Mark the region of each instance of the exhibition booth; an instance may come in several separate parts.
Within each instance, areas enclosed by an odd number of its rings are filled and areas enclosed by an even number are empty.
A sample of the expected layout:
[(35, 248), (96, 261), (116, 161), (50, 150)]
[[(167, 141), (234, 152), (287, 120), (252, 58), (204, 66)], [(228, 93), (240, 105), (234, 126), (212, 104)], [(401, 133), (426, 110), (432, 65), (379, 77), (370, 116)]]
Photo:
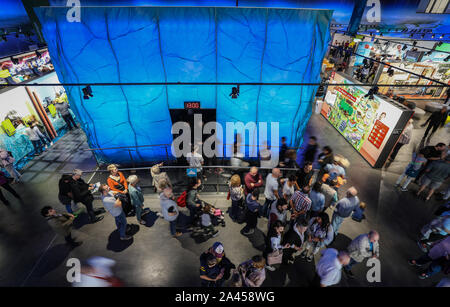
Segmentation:
[(31, 80), (51, 72), (55, 71), (49, 55), (48, 50), (45, 48), (35, 51), (26, 53), (4, 58), (0, 59), (0, 89), (2, 84), (13, 84)]
[[(2, 105), (0, 109), (0, 120), (1, 124), (0, 133), (0, 147), (10, 151), (13, 155), (19, 168), (31, 157), (34, 151), (31, 141), (25, 134), (25, 130), (29, 121), (34, 117), (45, 127), (45, 132), (48, 136), (54, 142), (65, 133), (66, 123), (56, 111), (54, 106), (57, 93), (63, 99), (67, 100), (67, 96), (62, 86), (31, 86), (26, 86), (7, 88), (0, 90), (0, 101), (2, 101)], [(59, 84), (58, 76), (54, 72), (33, 80), (33, 83), (46, 83)]]
[[(330, 85), (321, 108), (321, 113), (343, 136), (362, 156), (372, 167), (378, 168), (383, 166), (390, 153), (407, 123), (412, 116), (414, 112), (408, 108), (384, 96), (376, 95), (371, 96), (367, 87), (357, 86), (352, 85), (346, 86), (334, 86)], [(342, 73), (337, 73), (330, 79), (330, 83), (343, 84), (356, 84), (360, 82)]]

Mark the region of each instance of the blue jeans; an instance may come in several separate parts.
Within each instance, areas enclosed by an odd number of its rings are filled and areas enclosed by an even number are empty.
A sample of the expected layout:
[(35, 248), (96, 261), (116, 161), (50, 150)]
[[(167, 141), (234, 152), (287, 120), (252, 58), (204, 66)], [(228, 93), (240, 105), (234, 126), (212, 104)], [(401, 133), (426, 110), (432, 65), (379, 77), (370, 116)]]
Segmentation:
[(266, 199), (265, 202), (262, 207), (262, 210), (260, 210), (260, 216), (268, 218), (271, 208), (272, 203), (276, 200), (274, 200)]
[(170, 232), (172, 236), (176, 234), (177, 219), (173, 221), (171, 221), (169, 222), (169, 226)]
[(124, 213), (123, 211), (120, 215), (115, 217), (115, 222), (121, 238), (125, 237), (126, 235), (126, 231), (127, 221)]
[(34, 148), (35, 154), (39, 154), (43, 152), (42, 148), (43, 146), (43, 145), (40, 139), (39, 140), (33, 141), (33, 140), (31, 141)]
[(349, 264), (344, 267), (344, 268), (346, 271), (350, 271), (353, 266), (354, 265), (358, 263), (357, 261), (356, 261), (352, 258), (350, 258), (350, 260)]
[(332, 222), (331, 222), (335, 235), (337, 235), (338, 231), (338, 230), (344, 219), (344, 218), (340, 216), (335, 212), (334, 211), (332, 218)]

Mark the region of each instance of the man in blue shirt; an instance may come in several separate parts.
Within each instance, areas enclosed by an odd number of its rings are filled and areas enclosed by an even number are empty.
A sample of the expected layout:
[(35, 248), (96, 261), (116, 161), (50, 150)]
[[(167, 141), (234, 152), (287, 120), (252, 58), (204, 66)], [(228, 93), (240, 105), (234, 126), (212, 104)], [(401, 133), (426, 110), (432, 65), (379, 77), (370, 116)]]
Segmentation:
[(223, 281), (224, 269), (219, 267), (216, 257), (209, 253), (206, 257), (206, 263), (200, 265), (200, 271), (201, 287), (220, 287)]
[(257, 225), (258, 213), (260, 209), (261, 211), (261, 206), (257, 200), (259, 199), (259, 189), (255, 188), (252, 192), (247, 195), (246, 200), (247, 209), (246, 218), (246, 226), (240, 231), (244, 235), (248, 235), (253, 234), (255, 229)]
[(351, 187), (347, 190), (346, 197), (342, 199), (337, 203), (333, 213), (332, 220), (332, 226), (336, 236), (341, 225), (344, 219), (350, 216), (353, 212), (353, 211), (357, 209), (359, 205), (359, 200), (357, 196), (357, 190), (353, 187)]
[(313, 185), (313, 187), (310, 193), (309, 197), (311, 200), (311, 217), (315, 217), (319, 215), (319, 213), (323, 211), (325, 204), (325, 197), (321, 190), (322, 183), (318, 181)]

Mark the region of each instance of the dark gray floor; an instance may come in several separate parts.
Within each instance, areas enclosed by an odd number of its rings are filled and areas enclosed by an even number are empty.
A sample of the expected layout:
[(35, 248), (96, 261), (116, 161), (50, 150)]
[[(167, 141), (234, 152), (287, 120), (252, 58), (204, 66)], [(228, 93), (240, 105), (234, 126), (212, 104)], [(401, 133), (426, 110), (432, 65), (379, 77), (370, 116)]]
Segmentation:
[[(199, 286), (198, 271), (199, 255), (216, 240), (223, 242), (228, 257), (237, 264), (260, 252), (266, 230), (266, 220), (260, 220), (258, 226), (260, 230), (247, 239), (238, 232), (244, 225), (233, 224), (227, 217), (227, 226), (219, 229), (219, 237), (197, 245), (187, 233), (178, 239), (171, 238), (168, 231), (168, 225), (164, 220), (149, 216), (149, 227), (141, 225), (133, 240), (126, 242), (118, 241), (113, 218), (106, 213), (104, 220), (96, 224), (83, 226), (73, 232), (84, 244), (70, 252), (63, 244), (63, 239), (55, 236), (38, 212), (43, 205), (51, 205), (62, 211), (63, 207), (57, 202), (57, 182), (61, 172), (70, 171), (75, 167), (87, 170), (96, 168), (96, 163), (91, 153), (83, 151), (87, 146), (84, 134), (78, 130), (66, 135), (46, 153), (30, 162), (24, 171), (24, 183), (13, 186), (24, 196), (24, 203), (13, 201), (10, 209), (0, 205), (0, 286), (67, 286), (65, 264), (68, 258), (75, 257), (83, 259), (93, 256), (103, 256), (117, 260), (116, 273), (130, 286)], [(367, 220), (359, 223), (347, 219), (341, 228), (341, 233), (333, 244), (337, 248), (344, 248), (352, 238), (371, 229), (377, 229), (381, 236), (381, 284), (368, 284), (365, 276), (368, 269), (363, 263), (354, 268), (355, 280), (342, 279), (340, 286), (430, 286), (442, 276), (437, 276), (430, 280), (421, 281), (417, 277), (417, 270), (406, 263), (407, 259), (421, 254), (414, 241), (421, 226), (429, 221), (439, 202), (433, 200), (427, 203), (420, 201), (410, 192), (402, 193), (393, 188), (395, 181), (409, 161), (412, 150), (417, 144), (422, 132), (415, 128), (413, 143), (401, 149), (395, 162), (386, 170), (372, 169), (335, 129), (320, 116), (313, 115), (308, 126), (307, 135), (317, 135), (320, 145), (331, 145), (335, 152), (347, 157), (353, 163), (348, 170), (349, 179), (346, 188), (354, 184), (359, 191), (360, 199), (368, 203)], [(314, 264), (297, 260), (289, 267), (283, 267), (274, 272), (268, 272), (265, 286), (282, 286), (289, 275), (289, 286), (307, 286), (314, 275)], [(223, 209), (227, 208), (226, 193), (217, 194), (213, 184), (206, 189), (203, 198)], [(158, 210), (159, 202), (150, 190), (145, 188), (147, 205), (154, 210)], [(86, 174), (85, 178), (93, 182), (106, 180), (106, 173), (98, 173), (93, 176)], [(448, 141), (448, 131), (442, 130), (433, 138), (433, 142)], [(147, 171), (138, 171), (143, 180), (142, 184), (147, 185), (151, 182)], [(129, 222), (136, 223), (135, 218), (129, 217)], [(412, 190), (418, 189), (416, 185), (410, 184)], [(207, 183), (213, 183), (215, 179), (211, 177)], [(97, 199), (94, 205), (102, 206)]]

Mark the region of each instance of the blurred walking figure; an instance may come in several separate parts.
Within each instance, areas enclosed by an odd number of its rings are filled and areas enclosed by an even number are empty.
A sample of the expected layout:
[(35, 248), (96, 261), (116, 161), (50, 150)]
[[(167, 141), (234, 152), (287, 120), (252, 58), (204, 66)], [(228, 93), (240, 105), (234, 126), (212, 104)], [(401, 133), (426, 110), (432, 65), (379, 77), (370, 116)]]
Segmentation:
[(114, 260), (103, 257), (92, 257), (82, 264), (80, 278), (80, 282), (73, 282), (72, 285), (74, 287), (119, 287), (123, 286), (123, 282), (119, 279), (114, 276), (112, 269), (116, 262)]
[(448, 113), (447, 106), (443, 106), (441, 110), (433, 112), (424, 124), (421, 125), (421, 127), (425, 127), (428, 123), (428, 125), (422, 139), (426, 139), (429, 132), (431, 129), (431, 134), (429, 135), (428, 140), (430, 140), (431, 139), (433, 135), (439, 127), (443, 127), (448, 116)]
[(11, 152), (8, 151), (4, 149), (0, 149), (0, 166), (5, 168), (9, 174), (10, 176), (14, 178), (12, 183), (15, 183), (20, 181), (20, 177), (22, 176), (17, 170), (14, 165), (15, 160), (11, 153)]
[(0, 188), (1, 186), (0, 193), (0, 200), (7, 206), (11, 205), (10, 204), (8, 200), (5, 197), (2, 192), (2, 190), (3, 189), (7, 190), (10, 193), (16, 198), (20, 200), (21, 200), (21, 198), (19, 194), (9, 185), (8, 180), (3, 172), (0, 171)]

